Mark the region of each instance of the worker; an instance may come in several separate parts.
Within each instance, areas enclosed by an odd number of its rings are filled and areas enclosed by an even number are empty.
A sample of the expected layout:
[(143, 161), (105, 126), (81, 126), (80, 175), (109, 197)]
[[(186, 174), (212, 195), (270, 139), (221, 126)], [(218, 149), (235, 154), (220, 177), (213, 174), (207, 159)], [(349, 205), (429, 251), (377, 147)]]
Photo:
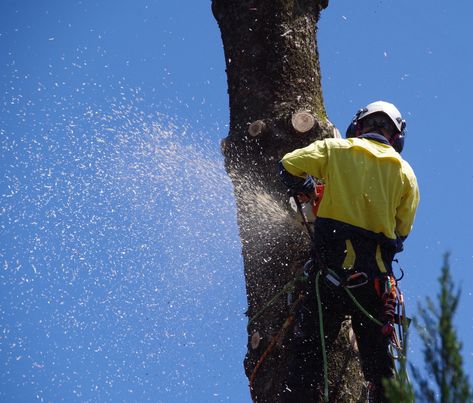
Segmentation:
[(404, 147), (406, 122), (393, 104), (377, 100), (357, 112), (347, 130), (346, 139), (332, 138), (316, 141), (308, 146), (286, 154), (279, 163), (279, 172), (283, 181), (302, 203), (314, 197), (314, 179), (323, 182), (325, 187), (313, 228), (312, 257), (313, 263), (305, 290), (303, 303), (297, 312), (292, 343), (293, 352), (283, 398), (284, 402), (310, 402), (320, 400), (323, 377), (322, 359), (314, 275), (317, 271), (329, 269), (344, 278), (355, 273), (363, 273), (367, 283), (351, 290), (363, 307), (375, 317), (386, 321), (386, 327), (382, 328), (364, 315), (347, 296), (328, 281), (323, 281), (319, 291), (323, 309), (325, 344), (328, 352), (337, 337), (343, 320), (350, 314), (365, 379), (368, 385), (368, 401), (385, 402), (382, 379), (393, 377), (394, 364), (388, 350), (390, 328), (393, 317), (390, 305), (386, 307), (392, 295), (385, 296), (379, 284), (394, 284), (392, 264), (395, 254), (403, 250), (403, 243), (411, 230), (419, 200), (417, 180), (411, 167), (400, 155)]

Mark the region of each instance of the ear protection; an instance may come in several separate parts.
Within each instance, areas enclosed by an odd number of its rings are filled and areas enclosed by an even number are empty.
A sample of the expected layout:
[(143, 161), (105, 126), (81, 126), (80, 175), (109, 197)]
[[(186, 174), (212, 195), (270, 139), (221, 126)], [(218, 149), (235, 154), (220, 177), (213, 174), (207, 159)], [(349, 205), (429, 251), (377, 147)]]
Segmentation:
[(361, 133), (361, 128), (358, 122), (360, 115), (366, 112), (367, 112), (367, 108), (362, 108), (357, 111), (352, 120), (350, 124), (346, 130), (346, 138), (357, 137), (362, 134)]
[(391, 137), (390, 143), (395, 150), (399, 153), (401, 153), (403, 149), (404, 145), (404, 142), (406, 134), (406, 121), (402, 119), (401, 124), (401, 132), (397, 133)]

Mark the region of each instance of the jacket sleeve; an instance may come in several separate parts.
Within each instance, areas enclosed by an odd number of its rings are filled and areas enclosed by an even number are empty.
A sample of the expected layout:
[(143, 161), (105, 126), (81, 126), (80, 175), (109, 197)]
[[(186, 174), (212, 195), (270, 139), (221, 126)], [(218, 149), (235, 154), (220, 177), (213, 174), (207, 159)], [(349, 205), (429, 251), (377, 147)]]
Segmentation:
[(408, 169), (405, 176), (404, 191), (401, 200), (396, 212), (396, 232), (398, 236), (404, 239), (408, 236), (412, 228), (417, 207), (420, 199), (418, 186), (416, 178), (412, 170)]
[(281, 161), (282, 167), (292, 176), (304, 178), (308, 175), (321, 179), (325, 178), (325, 172), (327, 164), (327, 146), (325, 140), (319, 140), (304, 148), (298, 149), (285, 155)]

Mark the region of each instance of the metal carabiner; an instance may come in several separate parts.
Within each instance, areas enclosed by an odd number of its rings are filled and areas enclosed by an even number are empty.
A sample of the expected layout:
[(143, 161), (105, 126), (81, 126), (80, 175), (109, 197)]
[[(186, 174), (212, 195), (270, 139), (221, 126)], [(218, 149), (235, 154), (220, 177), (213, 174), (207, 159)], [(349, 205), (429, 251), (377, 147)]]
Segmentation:
[(393, 360), (399, 360), (401, 355), (401, 353), (400, 355), (401, 349), (392, 342), (391, 341), (388, 345), (388, 353)]

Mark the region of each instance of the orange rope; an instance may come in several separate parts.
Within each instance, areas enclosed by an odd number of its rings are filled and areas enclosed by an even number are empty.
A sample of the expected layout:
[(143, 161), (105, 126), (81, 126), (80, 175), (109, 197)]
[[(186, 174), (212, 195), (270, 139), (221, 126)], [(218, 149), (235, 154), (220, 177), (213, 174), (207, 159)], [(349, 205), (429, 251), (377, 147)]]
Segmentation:
[(254, 391), (253, 387), (257, 372), (269, 354), (270, 354), (274, 347), (278, 342), (280, 338), (288, 327), (291, 325), (294, 320), (294, 315), (291, 314), (286, 320), (283, 325), (277, 334), (272, 339), (270, 343), (264, 352), (260, 357), (257, 362), (250, 377), (250, 389), (252, 400), (255, 401)]
[[(266, 349), (260, 357), (257, 362), (254, 368), (250, 377), (250, 391), (252, 400), (255, 401), (254, 390), (253, 386), (256, 378), (257, 373), (259, 369), (280, 339), (286, 331), (293, 323), (295, 318), (293, 313), (291, 313), (286, 320), (281, 328), (275, 336), (273, 336), (271, 341)], [(301, 294), (298, 298), (294, 303), (291, 310), (293, 312), (298, 304), (302, 301), (303, 297)]]

